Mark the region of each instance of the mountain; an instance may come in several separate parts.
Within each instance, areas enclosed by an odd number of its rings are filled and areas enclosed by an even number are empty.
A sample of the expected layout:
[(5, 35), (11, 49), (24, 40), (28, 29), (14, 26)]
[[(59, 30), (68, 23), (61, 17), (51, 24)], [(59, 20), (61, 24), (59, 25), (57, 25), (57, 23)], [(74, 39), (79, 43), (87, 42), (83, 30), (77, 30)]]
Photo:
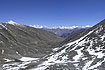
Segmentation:
[[(17, 22), (10, 21), (6, 23), (0, 23), (0, 66), (5, 63), (12, 60), (15, 61), (19, 62), (18, 61), (20, 60), (17, 60), (23, 57), (28, 57), (39, 58), (43, 57), (48, 54), (52, 51), (52, 48), (54, 48), (56, 44), (64, 40), (64, 39), (51, 32), (45, 31), (46, 30), (37, 29), (26, 25), (15, 23)], [(6, 70), (5, 68), (4, 70)]]
[(96, 25), (91, 28), (89, 28), (89, 29), (78, 33), (69, 37), (65, 40), (63, 45), (60, 47), (53, 49), (55, 51), (52, 53), (47, 57), (46, 57), (42, 59), (47, 59), (41, 62), (37, 65), (35, 65), (33, 69), (30, 70), (105, 70), (105, 20), (104, 20), (102, 21)]
[[(88, 29), (75, 34), (71, 36), (66, 39), (55, 48), (51, 50), (54, 50), (49, 54), (43, 57), (38, 59), (30, 58), (22, 58), (18, 60), (23, 61), (21, 62), (10, 63), (10, 62), (3, 65), (2, 68), (5, 70), (104, 70), (105, 68), (105, 45), (104, 47), (105, 43), (105, 20), (102, 21), (94, 26)], [(23, 60), (24, 59), (24, 62)]]
[(66, 27), (62, 26), (64, 27), (50, 27), (44, 26), (46, 27), (42, 26), (38, 26), (34, 25), (35, 26), (31, 26), (33, 27), (45, 30), (52, 32), (59, 36), (63, 38), (66, 38), (76, 33), (90, 28), (92, 26), (86, 25), (88, 26), (78, 26)]

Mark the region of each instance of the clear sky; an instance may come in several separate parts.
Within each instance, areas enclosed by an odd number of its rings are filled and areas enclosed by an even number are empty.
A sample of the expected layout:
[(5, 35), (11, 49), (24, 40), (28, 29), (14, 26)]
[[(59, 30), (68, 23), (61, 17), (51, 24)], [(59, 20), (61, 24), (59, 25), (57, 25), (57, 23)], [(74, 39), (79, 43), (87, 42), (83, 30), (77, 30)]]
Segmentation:
[(0, 0), (0, 22), (6, 22), (10, 20), (12, 20), (21, 24), (34, 25), (51, 26), (49, 27), (58, 26), (71, 26), (75, 25), (80, 26), (90, 25), (94, 25), (104, 19), (105, 19), (105, 0)]

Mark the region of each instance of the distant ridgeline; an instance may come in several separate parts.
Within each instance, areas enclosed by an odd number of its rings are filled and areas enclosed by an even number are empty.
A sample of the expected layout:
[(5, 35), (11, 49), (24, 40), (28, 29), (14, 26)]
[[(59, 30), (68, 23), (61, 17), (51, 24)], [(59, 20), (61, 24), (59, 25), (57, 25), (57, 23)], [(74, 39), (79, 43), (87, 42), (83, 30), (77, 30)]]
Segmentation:
[(33, 25), (34, 26), (30, 25), (33, 27), (45, 30), (52, 32), (63, 38), (66, 38), (73, 35), (74, 34), (87, 29), (91, 27), (92, 26), (86, 25), (88, 26), (77, 26), (67, 27), (61, 26), (63, 27), (49, 27), (45, 26)]

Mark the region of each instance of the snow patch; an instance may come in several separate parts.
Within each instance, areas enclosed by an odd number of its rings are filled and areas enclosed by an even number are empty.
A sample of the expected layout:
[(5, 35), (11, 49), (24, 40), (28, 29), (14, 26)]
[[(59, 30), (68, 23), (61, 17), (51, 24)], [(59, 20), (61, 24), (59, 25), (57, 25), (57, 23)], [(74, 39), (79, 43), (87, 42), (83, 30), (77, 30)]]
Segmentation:
[(55, 48), (51, 50), (56, 51), (60, 49), (61, 48)]
[(82, 69), (84, 70), (88, 70), (89, 67), (94, 60), (95, 59), (88, 61), (87, 61), (85, 65)]
[(4, 57), (5, 62), (9, 62), (14, 61), (6, 58), (5, 58)]
[(11, 20), (6, 23), (13, 24), (14, 25), (15, 24), (19, 24)]
[[(2, 66), (3, 70), (20, 70), (21, 68), (25, 69), (29, 63), (30, 64), (33, 60), (33, 62), (37, 62), (39, 58), (35, 58), (27, 57), (23, 57), (20, 59), (18, 59), (24, 62), (17, 62), (5, 64)], [(6, 59), (5, 57), (6, 62), (12, 61), (13, 60)]]
[(1, 67), (3, 67), (3, 70), (19, 70), (20, 68), (24, 68), (23, 69), (27, 67), (26, 65), (32, 62), (23, 62), (22, 64), (18, 63), (6, 64), (5, 64)]
[(18, 60), (25, 61), (31, 61), (38, 60), (40, 58), (35, 58), (27, 57), (23, 57), (20, 59)]
[(88, 48), (87, 51), (88, 51), (90, 55), (94, 55), (98, 57), (96, 58), (102, 58), (104, 56), (104, 52), (103, 54), (102, 51), (96, 53), (94, 49), (92, 49)]
[(1, 54), (4, 54), (4, 50), (2, 50)]
[(80, 61), (79, 60), (83, 55), (84, 54), (80, 51), (83, 50), (84, 47), (81, 48), (77, 50), (74, 51), (77, 51), (77, 55), (73, 57), (74, 61), (76, 62)]

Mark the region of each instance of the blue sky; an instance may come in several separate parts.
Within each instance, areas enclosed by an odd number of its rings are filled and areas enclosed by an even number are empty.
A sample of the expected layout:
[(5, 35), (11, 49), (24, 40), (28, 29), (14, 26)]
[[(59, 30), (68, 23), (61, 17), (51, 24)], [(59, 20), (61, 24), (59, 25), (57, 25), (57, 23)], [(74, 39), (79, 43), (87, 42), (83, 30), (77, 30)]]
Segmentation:
[(21, 24), (34, 25), (39, 25), (52, 27), (57, 26), (74, 26), (72, 25), (81, 26), (90, 25), (94, 25), (104, 19), (105, 19), (105, 0), (0, 0), (0, 22), (6, 22), (10, 20), (12, 20)]

